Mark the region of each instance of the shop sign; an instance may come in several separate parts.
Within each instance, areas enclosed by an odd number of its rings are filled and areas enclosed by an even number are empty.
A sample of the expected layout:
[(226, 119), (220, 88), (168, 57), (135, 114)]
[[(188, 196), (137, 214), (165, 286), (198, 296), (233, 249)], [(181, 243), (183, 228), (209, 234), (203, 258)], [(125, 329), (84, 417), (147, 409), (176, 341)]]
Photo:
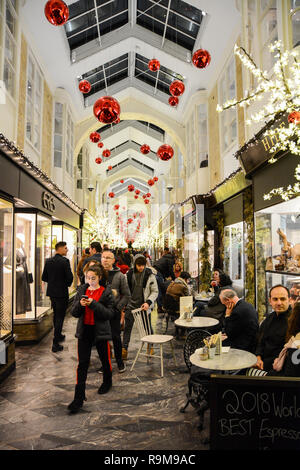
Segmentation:
[(54, 202), (54, 198), (51, 194), (47, 192), (43, 192), (42, 195), (42, 204), (44, 208), (51, 212), (55, 212), (56, 207), (55, 206)]

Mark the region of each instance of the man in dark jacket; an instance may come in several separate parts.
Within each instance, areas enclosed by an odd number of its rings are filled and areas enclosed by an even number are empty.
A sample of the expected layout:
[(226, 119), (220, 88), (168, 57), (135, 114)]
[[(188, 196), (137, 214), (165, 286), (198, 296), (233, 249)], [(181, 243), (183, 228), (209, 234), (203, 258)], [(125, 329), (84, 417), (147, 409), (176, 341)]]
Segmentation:
[(112, 251), (108, 249), (102, 251), (101, 262), (108, 276), (108, 281), (114, 295), (115, 305), (114, 309), (115, 313), (114, 317), (110, 321), (115, 357), (118, 367), (120, 373), (124, 372), (126, 368), (122, 358), (122, 347), (120, 322), (122, 309), (126, 306), (130, 298), (130, 293), (126, 276), (122, 273), (118, 267), (114, 267), (115, 257)]
[(277, 357), (284, 346), (287, 329), (289, 316), (291, 312), (290, 299), (290, 292), (284, 285), (276, 285), (271, 288), (269, 294), (269, 302), (274, 311), (270, 313), (261, 324), (259, 330), (257, 347), (256, 348), (257, 362), (256, 367), (262, 370), (268, 371), (272, 370), (273, 361)]
[(256, 342), (256, 338), (259, 326), (258, 323), (258, 315), (253, 305), (238, 297), (236, 293), (233, 289), (225, 289), (220, 292), (220, 300), (226, 307), (224, 323), (224, 327), (227, 339), (222, 342), (225, 347), (227, 345), (233, 348), (253, 352), (255, 351)]
[(68, 250), (66, 242), (57, 242), (55, 246), (56, 253), (54, 257), (47, 259), (45, 265), (42, 275), (42, 281), (47, 282), (48, 283), (46, 295), (50, 297), (53, 311), (54, 338), (53, 339), (52, 351), (55, 352), (62, 351), (64, 347), (58, 343), (61, 342), (66, 338), (62, 333), (62, 329), (68, 303), (69, 294), (67, 289), (72, 285), (73, 279), (73, 275), (71, 269), (69, 260), (66, 257)]
[[(101, 254), (102, 248), (100, 243), (98, 242), (92, 242), (90, 245), (90, 256), (85, 259), (82, 264), (82, 272), (83, 274), (83, 269), (86, 264), (90, 261), (92, 260), (97, 261), (100, 263), (101, 263)], [(84, 283), (84, 277), (82, 283)]]
[(159, 291), (158, 297), (157, 299), (158, 313), (162, 313), (163, 312), (162, 308), (163, 304), (164, 286), (163, 288), (164, 281), (168, 278), (175, 279), (175, 276), (173, 268), (175, 261), (174, 257), (171, 254), (169, 249), (165, 247), (162, 257), (156, 261), (153, 265), (157, 272), (156, 277), (157, 282)]

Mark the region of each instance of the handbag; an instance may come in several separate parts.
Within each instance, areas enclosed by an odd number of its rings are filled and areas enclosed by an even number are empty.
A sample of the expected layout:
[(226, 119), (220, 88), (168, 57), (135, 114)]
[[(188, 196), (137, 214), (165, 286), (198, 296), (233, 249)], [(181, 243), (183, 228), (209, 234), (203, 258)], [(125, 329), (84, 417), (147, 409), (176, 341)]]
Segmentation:
[(284, 364), (287, 352), (288, 349), (292, 347), (293, 342), (295, 338), (292, 336), (288, 342), (288, 343), (285, 344), (278, 357), (274, 360), (273, 365), (273, 369), (277, 371), (281, 371)]
[(28, 273), (28, 282), (29, 284), (33, 283), (33, 277), (32, 273)]

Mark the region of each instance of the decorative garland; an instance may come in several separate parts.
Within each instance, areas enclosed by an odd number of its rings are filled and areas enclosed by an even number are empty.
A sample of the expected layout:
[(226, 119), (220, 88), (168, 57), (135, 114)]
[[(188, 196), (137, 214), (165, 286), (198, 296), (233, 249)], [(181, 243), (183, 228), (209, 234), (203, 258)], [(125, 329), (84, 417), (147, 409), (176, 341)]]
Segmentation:
[(254, 245), (254, 210), (252, 192), (252, 188), (247, 188), (243, 194), (243, 216), (245, 229), (245, 233), (247, 241), (245, 245), (245, 300), (255, 306), (255, 264)]
[(208, 291), (211, 286), (210, 285), (211, 277), (212, 273), (211, 268), (209, 257), (209, 251), (210, 245), (208, 241), (207, 226), (205, 226), (204, 229), (204, 237), (203, 244), (201, 248), (199, 253), (200, 253), (199, 259), (201, 264), (200, 277), (200, 289), (206, 291)]

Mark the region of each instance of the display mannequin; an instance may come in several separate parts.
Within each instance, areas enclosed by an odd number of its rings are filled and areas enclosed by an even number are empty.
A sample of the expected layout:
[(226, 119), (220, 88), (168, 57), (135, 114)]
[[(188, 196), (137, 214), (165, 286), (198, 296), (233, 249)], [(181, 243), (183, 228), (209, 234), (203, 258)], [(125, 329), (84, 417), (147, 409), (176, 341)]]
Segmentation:
[(17, 315), (26, 313), (27, 311), (31, 311), (31, 301), (30, 282), (27, 265), (27, 255), (24, 246), (25, 238), (23, 234), (20, 233), (16, 235), (16, 313)]

